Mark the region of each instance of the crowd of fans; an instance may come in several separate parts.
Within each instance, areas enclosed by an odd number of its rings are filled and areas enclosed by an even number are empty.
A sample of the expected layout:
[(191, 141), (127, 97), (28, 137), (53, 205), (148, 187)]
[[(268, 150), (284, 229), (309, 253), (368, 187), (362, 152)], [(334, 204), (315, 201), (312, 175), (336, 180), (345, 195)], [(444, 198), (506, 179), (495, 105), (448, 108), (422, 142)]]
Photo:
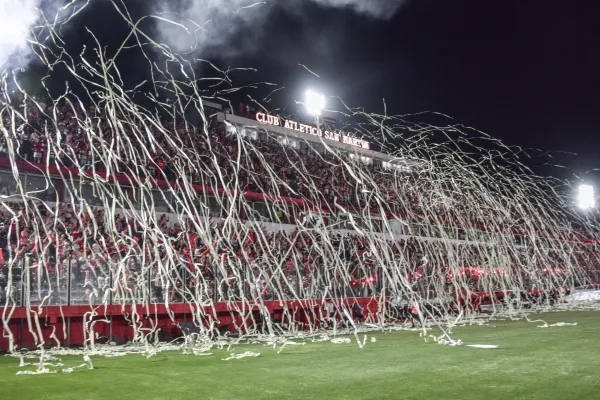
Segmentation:
[[(0, 245), (5, 263), (0, 274), (0, 299), (4, 304), (9, 291), (15, 303), (29, 297), (30, 301), (57, 304), (84, 302), (187, 301), (203, 302), (250, 299), (316, 298), (377, 295), (386, 290), (492, 290), (539, 285), (567, 285), (574, 276), (596, 270), (599, 257), (588, 243), (571, 243), (569, 252), (548, 239), (547, 249), (516, 247), (513, 241), (505, 241), (492, 250), (476, 244), (411, 239), (393, 240), (364, 232), (370, 226), (362, 224), (353, 234), (305, 226), (291, 230), (274, 230), (253, 222), (244, 225), (242, 219), (253, 219), (242, 208), (232, 209), (236, 222), (200, 221), (206, 214), (198, 212), (176, 222), (166, 215), (149, 222), (121, 212), (110, 213), (110, 196), (104, 195), (96, 208), (66, 201), (53, 205), (36, 200), (13, 198), (0, 213)], [(92, 107), (78, 114), (66, 103), (56, 108), (49, 104), (42, 112), (31, 104), (26, 111), (27, 121), (20, 122), (4, 112), (1, 123), (11, 132), (0, 140), (0, 156), (7, 156), (9, 147), (14, 147), (18, 160), (39, 166), (46, 164), (98, 173), (115, 171), (128, 176), (181, 183), (187, 181), (215, 192), (224, 189), (304, 200), (314, 208), (335, 213), (341, 208), (399, 213), (413, 220), (429, 221), (437, 228), (455, 223), (465, 227), (463, 235), (475, 226), (514, 224), (509, 215), (485, 220), (482, 211), (468, 208), (479, 195), (459, 191), (459, 187), (429, 182), (414, 172), (389, 171), (377, 162), (364, 165), (346, 155), (316, 151), (312, 148), (289, 148), (273, 140), (249, 139), (230, 134), (224, 124), (213, 124), (205, 130), (162, 120), (162, 128), (150, 126), (150, 134), (133, 126), (124, 129)], [(280, 222), (300, 225), (299, 214), (280, 207), (276, 218)], [(28, 282), (19, 289), (7, 290), (9, 276)], [(448, 201), (433, 205), (424, 194), (434, 192)], [(125, 123), (138, 117), (118, 114), (117, 119)]]
[[(395, 171), (386, 169), (376, 161), (360, 166), (361, 174), (358, 180), (346, 165), (361, 163), (339, 153), (318, 152), (311, 148), (290, 148), (272, 140), (248, 140), (239, 163), (236, 156), (238, 152), (238, 137), (228, 134), (224, 124), (212, 124), (206, 134), (201, 130), (162, 120), (162, 126), (177, 133), (175, 142), (170, 140), (168, 133), (154, 126), (148, 127), (156, 142), (150, 147), (147, 134), (117, 127), (92, 107), (83, 112), (76, 113), (70, 105), (65, 103), (55, 109), (53, 105), (48, 105), (43, 113), (31, 104), (27, 109), (28, 121), (10, 133), (15, 135), (12, 145), (20, 158), (35, 163), (47, 163), (63, 167), (77, 166), (83, 170), (107, 171), (107, 158), (100, 143), (106, 145), (117, 136), (129, 136), (127, 142), (131, 149), (119, 149), (124, 153), (133, 153), (134, 157), (114, 157), (112, 168), (124, 173), (135, 172), (136, 176), (156, 178), (175, 182), (183, 171), (189, 175), (191, 182), (214, 188), (230, 187), (235, 181), (239, 190), (306, 199), (325, 208), (333, 208), (334, 203), (350, 208), (363, 209), (367, 206), (380, 212), (376, 196), (367, 196), (362, 192), (373, 191), (386, 203), (385, 212), (400, 212), (427, 219), (420, 197), (435, 188), (416, 173), (405, 172), (401, 176)], [(455, 199), (453, 207), (435, 207), (437, 217), (463, 219), (467, 210), (461, 204), (460, 197)], [(188, 165), (180, 166), (182, 148), (190, 158)], [(6, 138), (0, 138), (0, 154), (7, 154)], [(10, 129), (12, 121), (5, 112), (2, 123)], [(448, 187), (442, 190), (447, 196), (459, 196)], [(470, 222), (483, 224), (484, 219), (473, 215)], [(461, 216), (442, 215), (461, 210)], [(398, 192), (399, 177), (402, 181), (402, 192)], [(132, 119), (122, 115), (116, 115), (124, 121)], [(61, 137), (57, 141), (57, 130)]]
[[(51, 304), (72, 304), (109, 301), (115, 303), (140, 301), (165, 302), (197, 301), (203, 302), (251, 299), (278, 299), (371, 296), (381, 294), (384, 287), (393, 293), (411, 289), (425, 291), (457, 290), (488, 291), (540, 286), (571, 286), (573, 277), (563, 266), (568, 264), (573, 272), (598, 261), (595, 254), (582, 249), (570, 255), (557, 251), (545, 255), (547, 270), (534, 275), (531, 268), (539, 254), (532, 250), (507, 249), (496, 257), (473, 244), (459, 244), (449, 247), (448, 243), (412, 239), (395, 241), (339, 233), (291, 231), (273, 232), (257, 224), (248, 227), (238, 226), (226, 233), (224, 222), (213, 222), (201, 234), (190, 220), (187, 224), (168, 224), (164, 215), (159, 221), (154, 233), (145, 232), (136, 220), (120, 214), (109, 216), (100, 208), (93, 209), (91, 217), (65, 203), (56, 208), (46, 209), (31, 201), (27, 203), (11, 203), (10, 210), (20, 216), (16, 219), (6, 212), (1, 216), (0, 237), (13, 262), (5, 264), (0, 277), (5, 285), (12, 265), (13, 282), (26, 281), (24, 297), (32, 304), (44, 301)], [(12, 299), (18, 303), (21, 292), (14, 290)], [(512, 268), (493, 268), (501, 264)], [(34, 225), (41, 220), (44, 226)]]

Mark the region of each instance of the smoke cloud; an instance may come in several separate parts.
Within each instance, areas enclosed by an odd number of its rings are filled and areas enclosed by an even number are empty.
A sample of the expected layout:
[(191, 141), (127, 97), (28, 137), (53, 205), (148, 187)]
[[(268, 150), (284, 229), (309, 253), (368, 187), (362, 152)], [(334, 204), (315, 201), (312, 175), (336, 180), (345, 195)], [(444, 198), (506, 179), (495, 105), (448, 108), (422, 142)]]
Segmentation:
[(269, 12), (271, 5), (267, 3), (263, 3), (247, 0), (229, 0), (225, 2), (218, 0), (179, 0), (164, 2), (156, 0), (154, 12), (159, 11), (162, 18), (173, 22), (158, 21), (156, 27), (159, 41), (166, 44), (173, 50), (180, 53), (203, 51), (207, 48), (224, 46), (235, 33), (251, 24), (261, 24), (265, 14)]
[(28, 40), (31, 36), (31, 27), (37, 20), (39, 16), (39, 12), (37, 8), (40, 4), (42, 0), (2, 0), (3, 4), (0, 8), (0, 72), (13, 65), (18, 66), (27, 64), (31, 55), (31, 48)]
[(48, 38), (49, 29), (63, 24), (81, 8), (80, 3), (84, 6), (88, 4), (87, 0), (0, 0), (0, 73), (13, 68), (26, 67), (34, 57), (34, 48), (38, 45), (38, 41), (43, 42)]
[[(156, 28), (159, 41), (168, 45), (173, 50), (179, 53), (197, 53), (209, 49), (218, 49), (221, 55), (225, 55), (229, 52), (244, 52), (245, 48), (255, 37), (245, 37), (243, 43), (232, 43), (233, 38), (239, 33), (243, 31), (245, 35), (258, 36), (266, 25), (270, 14), (277, 6), (301, 15), (307, 3), (305, 0), (262, 1), (256, 0), (229, 0), (225, 2), (221, 0), (178, 0), (166, 2), (155, 0), (155, 6), (162, 11), (161, 16), (183, 26), (161, 21), (157, 22)], [(336, 8), (342, 10), (349, 10), (369, 18), (384, 19), (389, 19), (405, 4), (411, 0), (309, 0), (314, 4), (327, 8)]]
[[(266, 25), (270, 14), (277, 6), (301, 14), (308, 3), (304, 0), (227, 0), (156, 0), (148, 3), (148, 12), (152, 14), (160, 13), (161, 17), (176, 23), (158, 21), (155, 26), (158, 40), (180, 53), (192, 52), (196, 55), (207, 49), (218, 49), (220, 53), (226, 56), (228, 51), (237, 53), (246, 51), (251, 40), (245, 40), (241, 43), (231, 43), (238, 33), (258, 36)], [(27, 66), (34, 57), (34, 50), (38, 40), (43, 41), (48, 37), (48, 24), (55, 26), (69, 20), (79, 9), (89, 4), (89, 0), (0, 0), (0, 72), (14, 68)], [(350, 10), (370, 18), (387, 19), (392, 17), (407, 0), (309, 0), (314, 4), (324, 7)]]
[(389, 19), (398, 11), (401, 6), (407, 3), (407, 0), (311, 0), (314, 2), (326, 7), (347, 8), (352, 10), (360, 14), (371, 17), (381, 19)]

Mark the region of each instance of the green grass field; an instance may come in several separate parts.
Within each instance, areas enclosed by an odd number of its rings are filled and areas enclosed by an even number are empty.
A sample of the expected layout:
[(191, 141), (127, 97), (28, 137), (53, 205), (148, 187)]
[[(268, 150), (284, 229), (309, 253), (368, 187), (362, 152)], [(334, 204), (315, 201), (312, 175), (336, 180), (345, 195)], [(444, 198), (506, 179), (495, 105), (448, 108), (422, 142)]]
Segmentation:
[[(484, 349), (444, 346), (424, 341), (414, 332), (398, 332), (375, 335), (377, 341), (359, 349), (356, 344), (308, 343), (302, 346), (288, 346), (278, 355), (271, 347), (259, 345), (236, 346), (234, 353), (241, 353), (248, 350), (261, 353), (260, 357), (221, 361), (229, 355), (226, 351), (213, 350), (213, 356), (187, 356), (172, 352), (159, 354), (149, 359), (139, 354), (116, 358), (92, 357), (96, 370), (76, 369), (73, 373), (30, 376), (16, 376), (19, 361), (11, 357), (0, 357), (0, 397), (4, 399), (238, 399), (481, 399), (489, 400), (500, 399), (600, 399), (600, 312), (564, 312), (539, 315), (547, 322), (578, 322), (577, 326), (538, 328), (540, 324), (523, 321), (494, 321), (488, 326), (457, 327), (452, 335), (468, 344), (498, 344), (499, 349)], [(62, 357), (66, 368), (82, 364), (82, 357)]]

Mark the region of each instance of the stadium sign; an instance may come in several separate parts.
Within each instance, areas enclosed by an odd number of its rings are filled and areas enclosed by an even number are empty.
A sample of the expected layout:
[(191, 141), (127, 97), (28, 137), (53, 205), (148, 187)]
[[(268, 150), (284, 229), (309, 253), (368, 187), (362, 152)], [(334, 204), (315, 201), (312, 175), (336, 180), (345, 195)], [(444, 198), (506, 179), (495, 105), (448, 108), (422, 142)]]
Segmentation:
[(299, 132), (313, 135), (358, 147), (366, 149), (370, 149), (370, 143), (364, 140), (352, 137), (342, 132), (332, 132), (327, 130), (323, 131), (315, 127), (297, 122), (292, 120), (284, 120), (279, 117), (263, 113), (259, 111), (256, 115), (256, 120), (261, 123), (281, 127)]

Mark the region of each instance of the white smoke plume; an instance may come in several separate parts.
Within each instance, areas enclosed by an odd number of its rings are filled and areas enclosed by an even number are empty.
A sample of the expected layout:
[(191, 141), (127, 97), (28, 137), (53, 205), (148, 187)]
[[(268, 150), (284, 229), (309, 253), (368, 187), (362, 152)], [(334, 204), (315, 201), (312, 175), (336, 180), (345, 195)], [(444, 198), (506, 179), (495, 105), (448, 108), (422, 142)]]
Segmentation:
[(41, 0), (2, 0), (2, 5), (0, 8), (0, 70), (5, 70), (9, 65), (15, 65), (19, 66), (27, 63), (31, 54), (31, 48), (29, 42), (31, 26), (37, 21), (39, 14), (37, 8)]
[(26, 67), (34, 57), (34, 48), (48, 39), (50, 30), (65, 23), (83, 7), (88, 4), (90, 0), (0, 0), (0, 73), (9, 69)]
[[(209, 48), (218, 48), (221, 54), (229, 47), (231, 51), (242, 51), (255, 37), (245, 37), (244, 43), (232, 43), (233, 36), (244, 28), (244, 33), (251, 36), (259, 34), (268, 22), (270, 13), (277, 7), (281, 7), (291, 11), (296, 14), (301, 14), (308, 2), (299, 0), (270, 1), (248, 0), (229, 0), (225, 2), (218, 0), (176, 0), (167, 2), (156, 1), (154, 7), (160, 10), (162, 17), (166, 20), (160, 20), (157, 24), (157, 33), (160, 41), (168, 45), (173, 50), (179, 53), (197, 53)], [(389, 19), (405, 4), (411, 0), (311, 0), (311, 2), (329, 8), (347, 9), (370, 18), (383, 19)]]

